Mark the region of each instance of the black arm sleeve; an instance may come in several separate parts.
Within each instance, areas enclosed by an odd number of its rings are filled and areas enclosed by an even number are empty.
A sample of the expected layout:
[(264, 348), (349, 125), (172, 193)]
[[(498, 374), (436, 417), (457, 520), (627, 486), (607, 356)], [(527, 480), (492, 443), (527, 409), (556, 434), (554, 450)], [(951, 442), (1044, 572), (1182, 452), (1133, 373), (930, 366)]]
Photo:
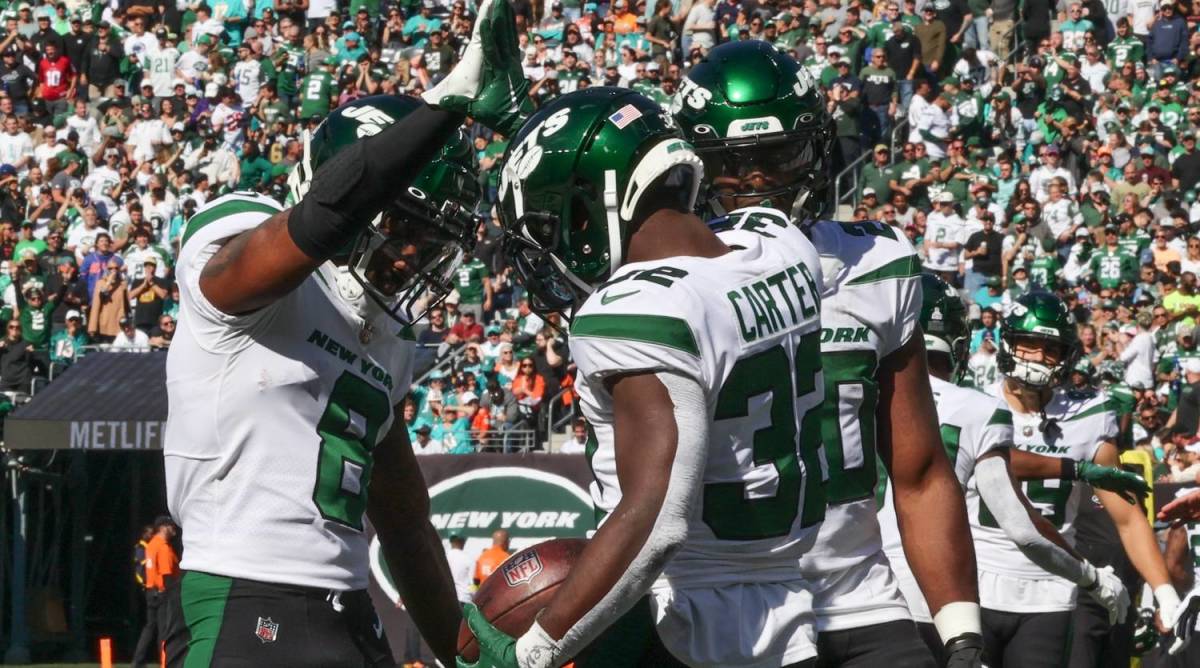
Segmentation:
[(427, 164), (434, 159), (463, 120), (462, 115), (423, 105), (376, 135), (358, 141), (340, 151), (316, 170), (308, 193), (292, 208), (288, 218), (289, 234), (300, 250), (316, 260), (328, 259), (341, 250), (392, 201), (401, 194)]

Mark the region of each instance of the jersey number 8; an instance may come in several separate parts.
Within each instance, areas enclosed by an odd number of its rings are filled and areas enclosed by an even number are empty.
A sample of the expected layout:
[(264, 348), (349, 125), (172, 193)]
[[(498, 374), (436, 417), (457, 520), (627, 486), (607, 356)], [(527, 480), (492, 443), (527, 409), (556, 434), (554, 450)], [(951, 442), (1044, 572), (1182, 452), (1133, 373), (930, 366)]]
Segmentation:
[(317, 431), (322, 440), (318, 457), (318, 464), (313, 501), (325, 519), (362, 531), (367, 501), (367, 488), (370, 480), (372, 465), (371, 451), (377, 442), (378, 432), (390, 415), (391, 409), (389, 395), (347, 370), (337, 380), (330, 394), (327, 406), (317, 425)]

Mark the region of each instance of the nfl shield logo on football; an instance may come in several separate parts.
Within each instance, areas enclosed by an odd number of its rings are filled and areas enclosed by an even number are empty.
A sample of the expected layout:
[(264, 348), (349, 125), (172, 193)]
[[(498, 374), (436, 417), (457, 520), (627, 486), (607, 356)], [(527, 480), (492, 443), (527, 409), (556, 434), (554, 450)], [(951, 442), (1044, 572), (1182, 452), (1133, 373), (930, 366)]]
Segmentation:
[(535, 550), (531, 550), (516, 555), (501, 566), (505, 580), (511, 588), (530, 581), (543, 570), (543, 565)]
[(258, 639), (263, 643), (276, 642), (279, 628), (279, 624), (272, 621), (270, 617), (266, 618), (259, 617), (257, 623), (255, 634)]

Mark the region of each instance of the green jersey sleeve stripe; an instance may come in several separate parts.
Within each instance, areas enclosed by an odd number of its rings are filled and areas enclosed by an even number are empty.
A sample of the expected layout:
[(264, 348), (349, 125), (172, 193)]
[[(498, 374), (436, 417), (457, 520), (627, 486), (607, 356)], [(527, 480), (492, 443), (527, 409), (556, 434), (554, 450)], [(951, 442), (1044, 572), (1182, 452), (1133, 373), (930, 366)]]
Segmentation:
[(181, 248), (186, 245), (190, 238), (201, 229), (210, 224), (227, 216), (242, 213), (262, 213), (270, 215), (277, 213), (282, 209), (261, 202), (236, 199), (232, 199), (200, 212), (195, 215), (187, 222), (181, 244)]
[(921, 271), (921, 265), (919, 259), (915, 254), (894, 260), (876, 269), (848, 281), (846, 285), (859, 285), (873, 283), (895, 278), (909, 278), (918, 276)]
[(1003, 409), (998, 409), (992, 414), (986, 426), (1000, 425), (1001, 426), (1012, 426), (1013, 424), (1012, 415), (1010, 411)]
[(1065, 421), (1073, 421), (1082, 419), (1088, 417), (1106, 412), (1114, 411), (1115, 405), (1109, 401), (1103, 401), (1077, 414), (1066, 419)]
[(699, 351), (694, 335), (687, 322), (676, 317), (648, 315), (617, 315), (598, 314), (581, 316), (575, 319), (570, 329), (571, 336), (607, 338), (646, 342), (680, 350), (698, 357)]

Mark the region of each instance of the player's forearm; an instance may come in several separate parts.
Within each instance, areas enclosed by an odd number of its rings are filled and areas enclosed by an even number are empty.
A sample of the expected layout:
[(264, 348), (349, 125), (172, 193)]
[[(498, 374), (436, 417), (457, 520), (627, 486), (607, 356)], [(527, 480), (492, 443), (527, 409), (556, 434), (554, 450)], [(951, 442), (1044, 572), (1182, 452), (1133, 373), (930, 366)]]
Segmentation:
[[(948, 602), (978, 602), (974, 552), (971, 540), (962, 490), (943, 451), (925, 359), (923, 338), (918, 328), (904, 346), (884, 360), (879, 373), (880, 399), (877, 432), (881, 453), (894, 485), (893, 494), (901, 537), (906, 556), (931, 610), (935, 613)], [(937, 508), (940, 512), (929, 512), (929, 508)]]
[[(540, 628), (554, 645), (546, 649), (563, 658), (572, 657), (637, 602), (686, 539), (688, 522), (701, 482), (707, 446), (706, 404), (703, 391), (694, 380), (662, 373), (624, 377), (614, 391), (615, 435), (618, 472), (623, 498), (582, 554), (579, 563), (588, 567), (574, 569), (537, 620)], [(518, 640), (518, 656), (544, 641), (532, 632)]]
[(1046, 571), (1074, 582), (1080, 582), (1085, 573), (1082, 557), (1070, 547), (1052, 525), (1029, 507), (1017, 489), (1001, 456), (982, 458), (977, 464), (975, 472), (977, 488), (982, 501), (992, 513), (1005, 534), (1027, 558)]
[[(338, 253), (361, 231), (435, 158), (463, 120), (460, 115), (428, 106), (421, 106), (375, 135), (364, 138), (341, 150), (319, 167), (313, 175), (301, 174), (312, 179), (299, 203), (290, 212), (287, 223), (293, 245), (314, 260), (322, 262)], [(302, 162), (297, 168), (304, 169)]]
[[(931, 610), (935, 613), (945, 604), (958, 601), (977, 602), (978, 598), (974, 549), (971, 541), (963, 494), (948, 465), (931, 467), (924, 480), (915, 485), (896, 486), (893, 493), (901, 539), (906, 558)], [(939, 508), (940, 512), (929, 512), (929, 508)]]
[(453, 665), (456, 652), (457, 631), (461, 622), (461, 612), (446, 557), (435, 529), (426, 519), (412, 530), (385, 537), (383, 531), (378, 534), (389, 569), (404, 604), (418, 630), (443, 665)]
[[(1041, 455), (1012, 448), (1010, 452), (1010, 467), (1013, 477), (1019, 480), (1032, 480), (1061, 479), (1066, 466), (1074, 470), (1075, 460)], [(1066, 479), (1075, 479), (1073, 474)]]
[(591, 610), (605, 597), (621, 599), (628, 605), (614, 606), (613, 619), (631, 606), (661, 571), (671, 546), (649, 552), (644, 557), (653, 564), (643, 577), (633, 578), (622, 577), (647, 546), (647, 541), (653, 531), (666, 488), (624, 497), (585, 549), (578, 563), (587, 565), (586, 572), (573, 573), (539, 616), (539, 623), (553, 638), (561, 639)]
[[(1133, 507), (1119, 500), (1112, 505), (1120, 504), (1122, 512), (1120, 519), (1113, 517), (1122, 544), (1131, 563), (1146, 582), (1154, 589), (1170, 582), (1165, 563), (1148, 521), (1141, 513), (1140, 507)], [(1111, 504), (1102, 498), (1106, 509)]]
[(1166, 568), (1172, 585), (1180, 592), (1188, 592), (1194, 585), (1195, 575), (1191, 558), (1191, 552), (1186, 530), (1180, 526), (1171, 528), (1168, 532), (1164, 556)]

